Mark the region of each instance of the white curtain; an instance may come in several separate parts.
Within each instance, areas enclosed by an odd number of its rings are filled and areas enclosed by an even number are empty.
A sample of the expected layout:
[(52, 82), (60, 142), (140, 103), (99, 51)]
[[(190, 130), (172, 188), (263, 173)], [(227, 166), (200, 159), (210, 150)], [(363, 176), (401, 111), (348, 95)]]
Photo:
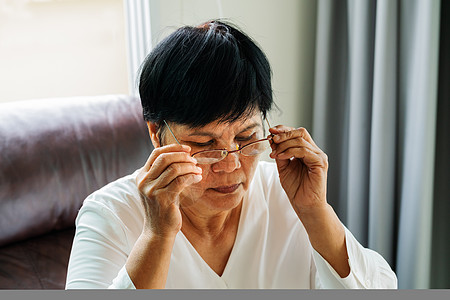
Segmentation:
[(151, 25), (150, 16), (150, 0), (124, 0), (124, 5), (127, 35), (127, 44), (129, 89), (131, 94), (137, 95), (138, 93), (136, 80), (140, 66), (146, 56), (150, 51), (152, 47)]
[(400, 55), (399, 68), (400, 78), (399, 82), (400, 136), (400, 154), (402, 158), (399, 171), (403, 175), (399, 178), (400, 188), (400, 218), (397, 255), (397, 269), (402, 278), (402, 282), (406, 287), (413, 286), (420, 288), (425, 288), (429, 287), (431, 252), (433, 192), (434, 170), (435, 164), (437, 90), (438, 84), (438, 63), (440, 7), (440, 1), (419, 1), (410, 5), (408, 1), (402, 1), (401, 21), (400, 25), (401, 31), (400, 48), (406, 55)]
[(318, 0), (313, 136), (329, 156), (330, 162), (328, 198), (345, 224), (363, 244), (379, 252), (387, 259), (398, 275), (400, 288), (430, 288), (430, 277), (433, 195), (438, 77), (440, 1), (436, 0)]

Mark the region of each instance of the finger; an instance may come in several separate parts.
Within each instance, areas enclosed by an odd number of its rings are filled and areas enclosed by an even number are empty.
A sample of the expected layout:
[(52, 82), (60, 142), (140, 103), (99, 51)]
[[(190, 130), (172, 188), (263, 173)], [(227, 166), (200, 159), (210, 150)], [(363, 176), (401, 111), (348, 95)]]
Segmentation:
[(168, 193), (172, 193), (179, 194), (187, 187), (191, 185), (199, 182), (202, 180), (202, 176), (198, 174), (194, 174), (190, 173), (191, 174), (187, 174), (179, 176), (178, 176), (168, 185), (164, 188), (164, 191)]
[[(273, 128), (269, 129), (273, 135), (272, 137), (271, 135), (271, 146), (273, 154), (270, 156), (273, 158), (276, 151), (279, 146), (279, 144), (292, 139), (298, 139), (302, 137), (300, 131), (295, 129), (296, 128), (289, 127), (282, 125), (278, 125)], [(298, 143), (300, 141), (294, 141), (294, 143)], [(281, 151), (277, 151), (279, 152), (283, 151), (284, 149), (281, 150)]]
[(162, 147), (155, 148), (152, 152), (147, 160), (146, 164), (144, 166), (143, 170), (145, 171), (149, 171), (151, 167), (159, 156), (164, 153), (177, 152), (183, 152), (190, 153), (191, 149), (189, 146), (185, 145), (174, 144), (170, 144)]
[(160, 176), (154, 180), (154, 187), (157, 189), (161, 189), (166, 187), (176, 181), (178, 177), (182, 177), (186, 175), (199, 175), (201, 178), (202, 169), (192, 163), (176, 163), (169, 165)]
[(303, 131), (299, 129), (296, 129), (284, 126), (279, 126), (281, 127), (275, 128), (274, 132), (273, 141), (278, 144), (287, 140), (296, 138), (303, 137)]
[(164, 171), (167, 168), (172, 164), (181, 163), (190, 163), (195, 165), (197, 163), (196, 159), (190, 156), (190, 153), (182, 152), (172, 152), (168, 153), (163, 153), (158, 156), (153, 163), (149, 171), (148, 171), (150, 179), (154, 179), (160, 176)]
[(289, 148), (282, 152), (277, 155), (276, 160), (289, 160), (294, 157), (301, 160), (306, 167), (311, 171), (318, 169), (328, 169), (328, 161), (327, 157), (324, 152), (319, 153), (315, 152), (308, 147), (292, 147), (294, 148)]
[(296, 137), (298, 138), (287, 140), (278, 144), (273, 143), (275, 144), (272, 148), (272, 152), (270, 156), (274, 158), (280, 153), (281, 153), (287, 150), (285, 149), (292, 148), (301, 147), (305, 147), (316, 153), (318, 153), (323, 152), (319, 149), (321, 148), (316, 147), (308, 142), (307, 140), (301, 137)]
[(279, 143), (285, 141), (283, 140), (299, 137), (305, 138), (309, 143), (317, 147), (311, 136), (307, 130), (305, 128), (301, 127), (297, 129), (296, 129), (282, 125), (278, 125), (271, 131), (273, 135), (274, 133), (273, 140), (275, 143)]
[(295, 128), (286, 126), (284, 125), (277, 125), (277, 126), (269, 128), (269, 132), (272, 134), (277, 134), (290, 131), (295, 130)]
[(296, 128), (289, 127), (282, 125), (277, 125), (277, 126), (269, 128), (270, 135), (267, 138), (269, 139), (272, 150), (274, 150), (276, 145), (274, 142), (273, 137), (274, 139), (275, 135), (285, 132), (287, 132), (295, 129)]
[(320, 149), (316, 144), (312, 138), (309, 132), (304, 128), (302, 127), (297, 129), (300, 133), (303, 138), (307, 140), (310, 144)]
[(191, 163), (178, 163), (166, 169), (158, 178), (154, 179), (149, 179), (149, 172), (142, 174), (143, 173), (138, 174), (137, 183), (138, 188), (141, 193), (147, 197), (151, 198), (159, 194), (177, 178), (182, 176), (189, 175), (197, 175), (196, 180), (200, 181), (202, 177), (201, 174), (201, 168), (198, 167)]

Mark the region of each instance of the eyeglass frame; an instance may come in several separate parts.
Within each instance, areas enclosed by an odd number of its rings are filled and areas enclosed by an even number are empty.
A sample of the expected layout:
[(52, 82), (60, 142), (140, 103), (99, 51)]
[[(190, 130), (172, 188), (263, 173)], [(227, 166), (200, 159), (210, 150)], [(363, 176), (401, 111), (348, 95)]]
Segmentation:
[[(253, 144), (258, 143), (264, 141), (269, 141), (269, 144), (274, 134), (270, 134), (270, 137), (257, 140), (249, 143), (241, 147), (237, 145), (239, 148), (235, 150), (219, 149), (214, 149), (202, 150), (195, 153), (191, 154), (191, 158), (200, 153), (214, 151), (222, 151), (226, 152), (226, 155), (225, 155), (219, 160), (215, 162), (211, 163), (198, 163), (201, 164), (213, 164), (221, 161), (227, 157), (230, 153), (234, 153), (237, 152), (241, 154), (242, 149)], [(178, 144), (181, 145), (181, 144), (178, 140), (168, 124), (164, 119), (163, 121), (169, 130), (171, 134)], [(264, 118), (270, 129), (271, 127), (269, 121), (265, 118)], [(247, 155), (243, 154), (245, 156), (253, 156), (251, 155)]]

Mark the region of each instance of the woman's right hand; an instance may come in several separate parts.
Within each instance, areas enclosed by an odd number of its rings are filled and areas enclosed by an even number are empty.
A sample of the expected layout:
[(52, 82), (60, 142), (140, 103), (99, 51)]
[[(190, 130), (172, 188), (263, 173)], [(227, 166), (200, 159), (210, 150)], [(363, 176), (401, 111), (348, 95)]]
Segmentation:
[(172, 238), (180, 231), (182, 223), (181, 213), (179, 207), (180, 197), (180, 193), (188, 186), (201, 181), (202, 177), (202, 169), (196, 165), (196, 160), (190, 156), (191, 147), (184, 145), (173, 144), (156, 148), (151, 154), (145, 165), (140, 171), (137, 176), (136, 181), (141, 197), (145, 212), (143, 232), (163, 238)]

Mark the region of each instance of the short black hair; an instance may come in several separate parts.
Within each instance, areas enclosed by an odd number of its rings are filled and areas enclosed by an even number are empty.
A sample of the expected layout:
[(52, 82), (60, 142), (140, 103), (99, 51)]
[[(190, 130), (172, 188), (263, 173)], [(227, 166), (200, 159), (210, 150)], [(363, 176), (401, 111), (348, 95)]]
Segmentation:
[(159, 43), (143, 62), (139, 82), (139, 91), (143, 109), (144, 120), (160, 124), (164, 120), (194, 127), (200, 127), (214, 121), (225, 122), (231, 122), (252, 114), (258, 109), (265, 118), (273, 103), (271, 80), (272, 73), (267, 57), (252, 39), (232, 25), (223, 21), (211, 20), (196, 27), (186, 26), (180, 28)]

